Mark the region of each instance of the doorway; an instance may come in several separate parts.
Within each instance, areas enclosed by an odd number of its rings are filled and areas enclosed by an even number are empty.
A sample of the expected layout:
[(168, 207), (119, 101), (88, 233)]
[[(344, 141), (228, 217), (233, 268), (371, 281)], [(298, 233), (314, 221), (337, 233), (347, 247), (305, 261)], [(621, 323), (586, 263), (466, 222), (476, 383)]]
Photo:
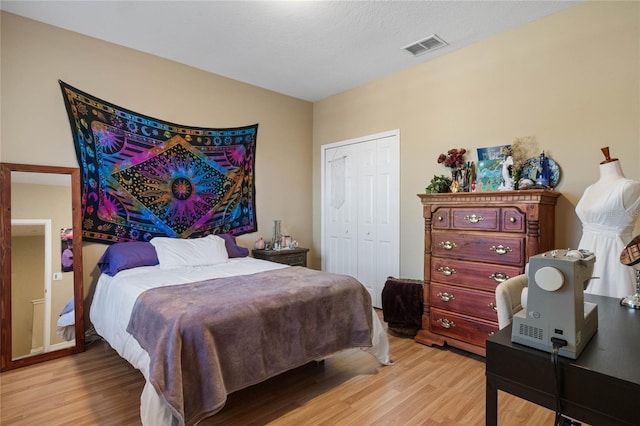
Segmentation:
[(52, 244), (51, 219), (11, 219), (12, 268), (11, 290), (12, 302), (12, 360), (50, 351), (51, 342), (51, 248)]

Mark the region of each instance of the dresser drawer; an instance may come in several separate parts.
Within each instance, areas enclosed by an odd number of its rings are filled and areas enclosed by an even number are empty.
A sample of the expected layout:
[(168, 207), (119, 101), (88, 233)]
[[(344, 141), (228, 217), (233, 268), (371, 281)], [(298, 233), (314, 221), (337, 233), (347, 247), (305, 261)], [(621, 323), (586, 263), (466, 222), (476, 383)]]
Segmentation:
[(499, 330), (498, 323), (439, 309), (435, 307), (431, 309), (430, 318), (430, 330), (431, 332), (461, 340), (484, 348), (487, 337)]
[(492, 237), (450, 232), (433, 232), (432, 252), (433, 256), (451, 258), (465, 260), (472, 260), (497, 264), (503, 264), (519, 266), (524, 266), (524, 238), (498, 236)]
[(526, 216), (523, 212), (516, 208), (501, 208), (501, 230), (504, 232), (520, 233), (524, 233), (526, 229)]
[(433, 229), (450, 229), (451, 225), (450, 217), (451, 209), (449, 208), (439, 208), (433, 212), (432, 217), (432, 225)]
[(455, 208), (451, 209), (451, 215), (452, 219), (451, 224), (451, 229), (462, 230), (498, 231), (500, 230), (499, 218), (500, 208), (485, 208), (471, 207), (469, 208)]
[(435, 230), (471, 230), (497, 232), (524, 233), (526, 229), (526, 214), (517, 208), (513, 207), (493, 208), (446, 208), (442, 207), (434, 211), (432, 215), (432, 228)]
[(448, 258), (433, 257), (431, 261), (431, 280), (447, 284), (459, 285), (485, 291), (494, 292), (496, 287), (500, 282), (523, 273), (524, 269), (522, 267), (488, 263), (480, 263), (468, 261), (464, 261)]
[(430, 288), (430, 303), (433, 308), (437, 308), (454, 311), (460, 313), (483, 318), (492, 321), (497, 321), (497, 313), (495, 309), (495, 293), (479, 291), (466, 288), (446, 285), (432, 282)]

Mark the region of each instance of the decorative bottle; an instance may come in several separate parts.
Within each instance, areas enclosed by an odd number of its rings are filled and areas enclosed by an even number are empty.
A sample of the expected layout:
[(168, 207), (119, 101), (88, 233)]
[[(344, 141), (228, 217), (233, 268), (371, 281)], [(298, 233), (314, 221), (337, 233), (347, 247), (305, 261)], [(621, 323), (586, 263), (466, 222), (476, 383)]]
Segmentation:
[(281, 228), (281, 220), (274, 220), (273, 229), (272, 246), (274, 250), (276, 250), (280, 248)]
[(540, 169), (536, 177), (536, 184), (543, 186), (549, 186), (549, 170), (548, 159), (545, 155), (544, 150), (540, 155), (539, 165)]

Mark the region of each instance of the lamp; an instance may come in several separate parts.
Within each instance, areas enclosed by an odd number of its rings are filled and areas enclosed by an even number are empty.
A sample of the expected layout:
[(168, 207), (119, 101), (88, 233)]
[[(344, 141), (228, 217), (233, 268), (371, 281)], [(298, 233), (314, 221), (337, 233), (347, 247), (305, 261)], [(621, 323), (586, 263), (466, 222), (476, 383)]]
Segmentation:
[(640, 309), (640, 235), (638, 235), (632, 239), (623, 250), (620, 256), (620, 262), (625, 265), (629, 266), (633, 266), (636, 271), (636, 294), (623, 298), (620, 302), (621, 305), (635, 309)]

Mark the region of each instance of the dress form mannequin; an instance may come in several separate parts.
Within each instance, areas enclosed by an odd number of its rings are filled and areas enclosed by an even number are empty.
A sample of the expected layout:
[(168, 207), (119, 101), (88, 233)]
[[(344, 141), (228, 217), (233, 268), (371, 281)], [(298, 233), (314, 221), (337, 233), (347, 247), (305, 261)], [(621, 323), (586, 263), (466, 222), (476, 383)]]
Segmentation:
[(620, 263), (619, 258), (620, 254), (632, 237), (635, 222), (640, 211), (640, 182), (629, 179), (624, 176), (619, 160), (610, 158), (608, 148), (602, 148), (605, 158), (600, 164), (600, 179), (586, 189), (576, 208), (576, 213), (583, 224), (583, 234), (578, 248), (590, 250), (596, 255), (593, 276), (600, 278), (591, 280), (585, 292), (612, 297), (625, 297), (635, 292), (635, 274), (633, 269)]

